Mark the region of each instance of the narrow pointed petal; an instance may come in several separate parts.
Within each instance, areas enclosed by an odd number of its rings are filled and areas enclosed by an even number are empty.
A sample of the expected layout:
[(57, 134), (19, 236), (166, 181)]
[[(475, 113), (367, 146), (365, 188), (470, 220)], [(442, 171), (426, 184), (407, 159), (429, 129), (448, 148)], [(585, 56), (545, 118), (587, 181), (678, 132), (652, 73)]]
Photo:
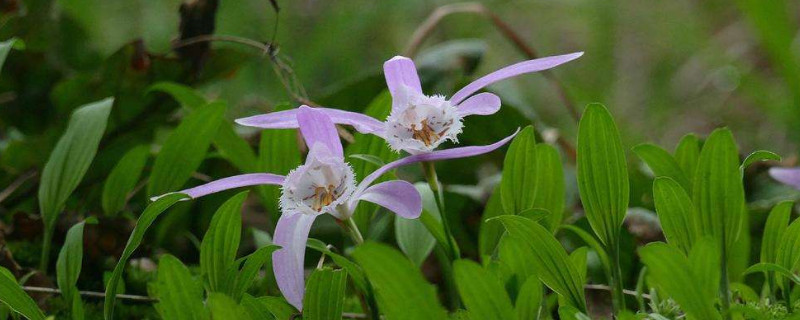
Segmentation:
[[(380, 135), (384, 127), (382, 122), (369, 116), (360, 113), (328, 108), (315, 108), (313, 109), (324, 113), (330, 117), (331, 121), (337, 124), (342, 124), (351, 126), (360, 133)], [(246, 126), (268, 129), (285, 129), (298, 128), (297, 114), (300, 109), (293, 109), (237, 119), (235, 120), (238, 124)]]
[(275, 234), (274, 243), (282, 247), (273, 253), (273, 268), (278, 287), (288, 302), (294, 306), (299, 310), (302, 310), (302, 304), (305, 286), (304, 273), (304, 267), (305, 249), (310, 229), (317, 215), (311, 215), (299, 213), (293, 214), (284, 214), (280, 217), (275, 230)]
[(480, 146), (472, 146), (455, 148), (413, 155), (394, 161), (379, 168), (362, 180), (354, 193), (353, 197), (358, 198), (363, 194), (369, 185), (386, 172), (405, 165), (426, 161), (435, 161), (469, 157), (484, 154), (496, 150), (510, 141), (519, 132), (519, 128), (515, 133), (501, 140), (490, 145)]
[(343, 158), (343, 148), (334, 124), (329, 117), (324, 113), (315, 109), (305, 106), (301, 106), (298, 111), (297, 118), (300, 130), (308, 147), (311, 148), (317, 143), (324, 145), (335, 156)]
[(774, 167), (769, 169), (769, 175), (776, 180), (782, 183), (793, 187), (800, 190), (800, 167), (794, 168), (784, 168)]
[(420, 81), (417, 72), (414, 62), (408, 58), (400, 56), (396, 56), (384, 63), (384, 73), (387, 85), (392, 96), (395, 99), (402, 94), (403, 86), (411, 90), (416, 93), (422, 93)]
[(468, 98), (457, 106), (457, 112), (459, 116), (478, 115), (490, 115), (496, 113), (501, 108), (501, 101), (499, 97), (491, 93), (485, 92), (470, 97)]
[(361, 200), (372, 202), (392, 211), (402, 217), (409, 219), (414, 219), (420, 216), (422, 208), (421, 196), (415, 187), (407, 181), (397, 180), (380, 183), (372, 186), (364, 191), (356, 201)]
[(474, 93), (487, 86), (499, 81), (522, 74), (541, 71), (549, 69), (578, 58), (583, 55), (583, 51), (564, 55), (553, 56), (530, 60), (525, 61), (508, 66), (484, 76), (469, 84), (454, 94), (450, 100), (455, 106)]
[[(285, 178), (284, 176), (265, 173), (253, 173), (234, 176), (221, 179), (195, 187), (176, 192), (174, 193), (183, 193), (194, 199), (207, 195), (231, 189), (249, 186), (262, 185), (281, 185)], [(151, 198), (153, 202), (164, 195)]]

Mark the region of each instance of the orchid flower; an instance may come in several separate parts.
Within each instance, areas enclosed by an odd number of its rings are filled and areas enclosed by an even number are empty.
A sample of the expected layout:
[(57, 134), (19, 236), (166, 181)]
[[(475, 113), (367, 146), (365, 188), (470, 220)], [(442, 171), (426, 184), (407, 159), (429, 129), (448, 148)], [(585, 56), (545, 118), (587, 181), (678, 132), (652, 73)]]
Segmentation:
[(774, 167), (769, 169), (769, 175), (774, 179), (782, 183), (790, 186), (796, 189), (800, 190), (800, 167), (790, 168), (786, 168)]
[[(463, 118), (470, 115), (492, 115), (500, 109), (501, 102), (498, 96), (487, 92), (474, 94), (480, 90), (496, 82), (523, 74), (546, 70), (581, 57), (583, 52), (548, 57), (520, 62), (503, 68), (482, 77), (464, 87), (447, 99), (441, 95), (426, 95), (422, 92), (421, 85), (414, 62), (409, 58), (397, 56), (384, 63), (384, 72), (388, 88), (392, 97), (392, 110), (385, 122), (358, 113), (328, 108), (316, 108), (329, 116), (335, 123), (353, 126), (359, 132), (381, 136), (395, 152), (402, 150), (412, 154), (420, 154), (430, 152), (446, 141), (457, 142), (457, 137), (463, 130)], [(289, 110), (244, 118), (235, 121), (242, 125), (269, 129), (280, 128), (296, 128), (299, 124), (296, 117), (297, 109)]]
[(400, 180), (388, 181), (372, 185), (382, 174), (401, 166), (418, 162), (442, 160), (475, 156), (495, 150), (508, 142), (517, 133), (491, 145), (457, 148), (402, 158), (381, 167), (357, 184), (353, 170), (345, 161), (342, 147), (334, 123), (329, 115), (319, 110), (303, 106), (299, 108), (295, 115), (301, 133), (310, 150), (304, 164), (293, 170), (286, 176), (264, 173), (246, 174), (225, 178), (179, 192), (187, 195), (193, 199), (225, 190), (253, 185), (280, 185), (282, 189), (280, 204), (282, 214), (276, 226), (274, 240), (282, 248), (273, 253), (273, 266), (278, 286), (289, 303), (301, 310), (305, 287), (303, 275), (305, 249), (310, 229), (314, 221), (319, 215), (327, 213), (342, 221), (349, 221), (359, 201), (368, 201), (379, 205), (407, 219), (419, 218), (422, 208), (420, 195), (411, 183)]

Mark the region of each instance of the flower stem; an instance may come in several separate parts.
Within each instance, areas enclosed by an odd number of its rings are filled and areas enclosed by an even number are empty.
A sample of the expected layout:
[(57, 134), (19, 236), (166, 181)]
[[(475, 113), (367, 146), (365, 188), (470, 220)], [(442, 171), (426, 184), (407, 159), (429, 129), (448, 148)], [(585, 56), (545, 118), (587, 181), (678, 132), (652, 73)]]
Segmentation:
[(622, 311), (626, 309), (622, 274), (620, 266), (620, 257), (619, 242), (618, 239), (615, 243), (610, 245), (610, 251), (612, 258), (612, 275), (610, 283), (612, 290), (612, 303), (614, 314), (617, 315)]
[(53, 230), (47, 226), (44, 231), (42, 249), (39, 269), (45, 276), (48, 270), (51, 245), (53, 234)]
[(727, 263), (727, 253), (726, 246), (725, 235), (723, 232), (722, 238), (721, 261), (721, 279), (720, 284), (721, 304), (721, 309), (724, 319), (728, 320), (732, 319), (730, 312), (730, 298), (731, 300), (729, 285), (729, 281)]
[(359, 230), (357, 225), (353, 219), (351, 218), (346, 219), (344, 224), (345, 228), (353, 241), (357, 245), (361, 245), (364, 241), (363, 237)]
[(452, 262), (453, 261), (460, 258), (460, 256), (449, 225), (445, 208), (444, 196), (443, 189), (438, 179), (434, 163), (425, 161), (427, 162), (422, 162), (422, 166), (425, 174), (425, 176), (430, 188), (434, 194), (434, 198), (439, 212), (447, 243), (445, 244), (448, 250), (448, 254)]

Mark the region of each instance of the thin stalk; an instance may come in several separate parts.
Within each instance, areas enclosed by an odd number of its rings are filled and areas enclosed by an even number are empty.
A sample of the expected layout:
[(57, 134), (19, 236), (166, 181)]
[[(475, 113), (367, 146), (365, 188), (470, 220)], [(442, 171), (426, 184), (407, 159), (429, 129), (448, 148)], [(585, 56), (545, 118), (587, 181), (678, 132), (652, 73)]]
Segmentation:
[(612, 257), (612, 275), (610, 283), (612, 290), (612, 305), (614, 314), (617, 315), (622, 311), (626, 309), (622, 274), (620, 266), (620, 256), (619, 241), (615, 241), (615, 243), (610, 245), (610, 254)]
[(725, 236), (724, 232), (722, 236), (721, 275), (720, 289), (721, 299), (721, 309), (724, 319), (728, 320), (732, 319), (730, 312), (730, 301), (731, 299), (729, 286), (729, 281), (727, 265), (727, 255), (725, 241)]
[(460, 255), (456, 249), (456, 244), (453, 239), (451, 230), (449, 225), (445, 208), (444, 196), (443, 189), (439, 181), (435, 170), (435, 166), (433, 162), (427, 162), (421, 162), (425, 175), (425, 176), (430, 188), (435, 196), (434, 198), (441, 217), (441, 220), (447, 241), (446, 245), (448, 249), (448, 254), (452, 262), (453, 261), (460, 258)]
[(784, 278), (783, 284), (784, 284), (783, 288), (782, 293), (786, 302), (788, 312), (791, 314), (793, 311), (793, 307), (791, 295), (790, 285), (790, 281), (786, 278)]
[(356, 245), (361, 245), (364, 241), (363, 237), (358, 228), (358, 227), (355, 222), (352, 218), (349, 218), (344, 221), (344, 225), (347, 232)]
[(39, 269), (44, 275), (48, 275), (47, 274), (49, 263), (50, 252), (53, 235), (53, 228), (46, 226), (44, 231), (42, 249)]

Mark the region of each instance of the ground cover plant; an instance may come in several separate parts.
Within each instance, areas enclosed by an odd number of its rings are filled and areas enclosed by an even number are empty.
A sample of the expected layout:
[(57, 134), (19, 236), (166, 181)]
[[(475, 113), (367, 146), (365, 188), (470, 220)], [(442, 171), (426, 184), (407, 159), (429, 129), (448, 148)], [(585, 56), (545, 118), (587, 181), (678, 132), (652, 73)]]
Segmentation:
[[(800, 60), (797, 3), (752, 1), (663, 4), (643, 8), (632, 2), (516, 3), (503, 2), (430, 4), (356, 1), (349, 3), (196, 0), (120, 1), (0, 1), (0, 248), (0, 319), (800, 319), (800, 223), (795, 214), (800, 192), (800, 166), (795, 168), (800, 108)], [(670, 46), (631, 44), (641, 33)]]

